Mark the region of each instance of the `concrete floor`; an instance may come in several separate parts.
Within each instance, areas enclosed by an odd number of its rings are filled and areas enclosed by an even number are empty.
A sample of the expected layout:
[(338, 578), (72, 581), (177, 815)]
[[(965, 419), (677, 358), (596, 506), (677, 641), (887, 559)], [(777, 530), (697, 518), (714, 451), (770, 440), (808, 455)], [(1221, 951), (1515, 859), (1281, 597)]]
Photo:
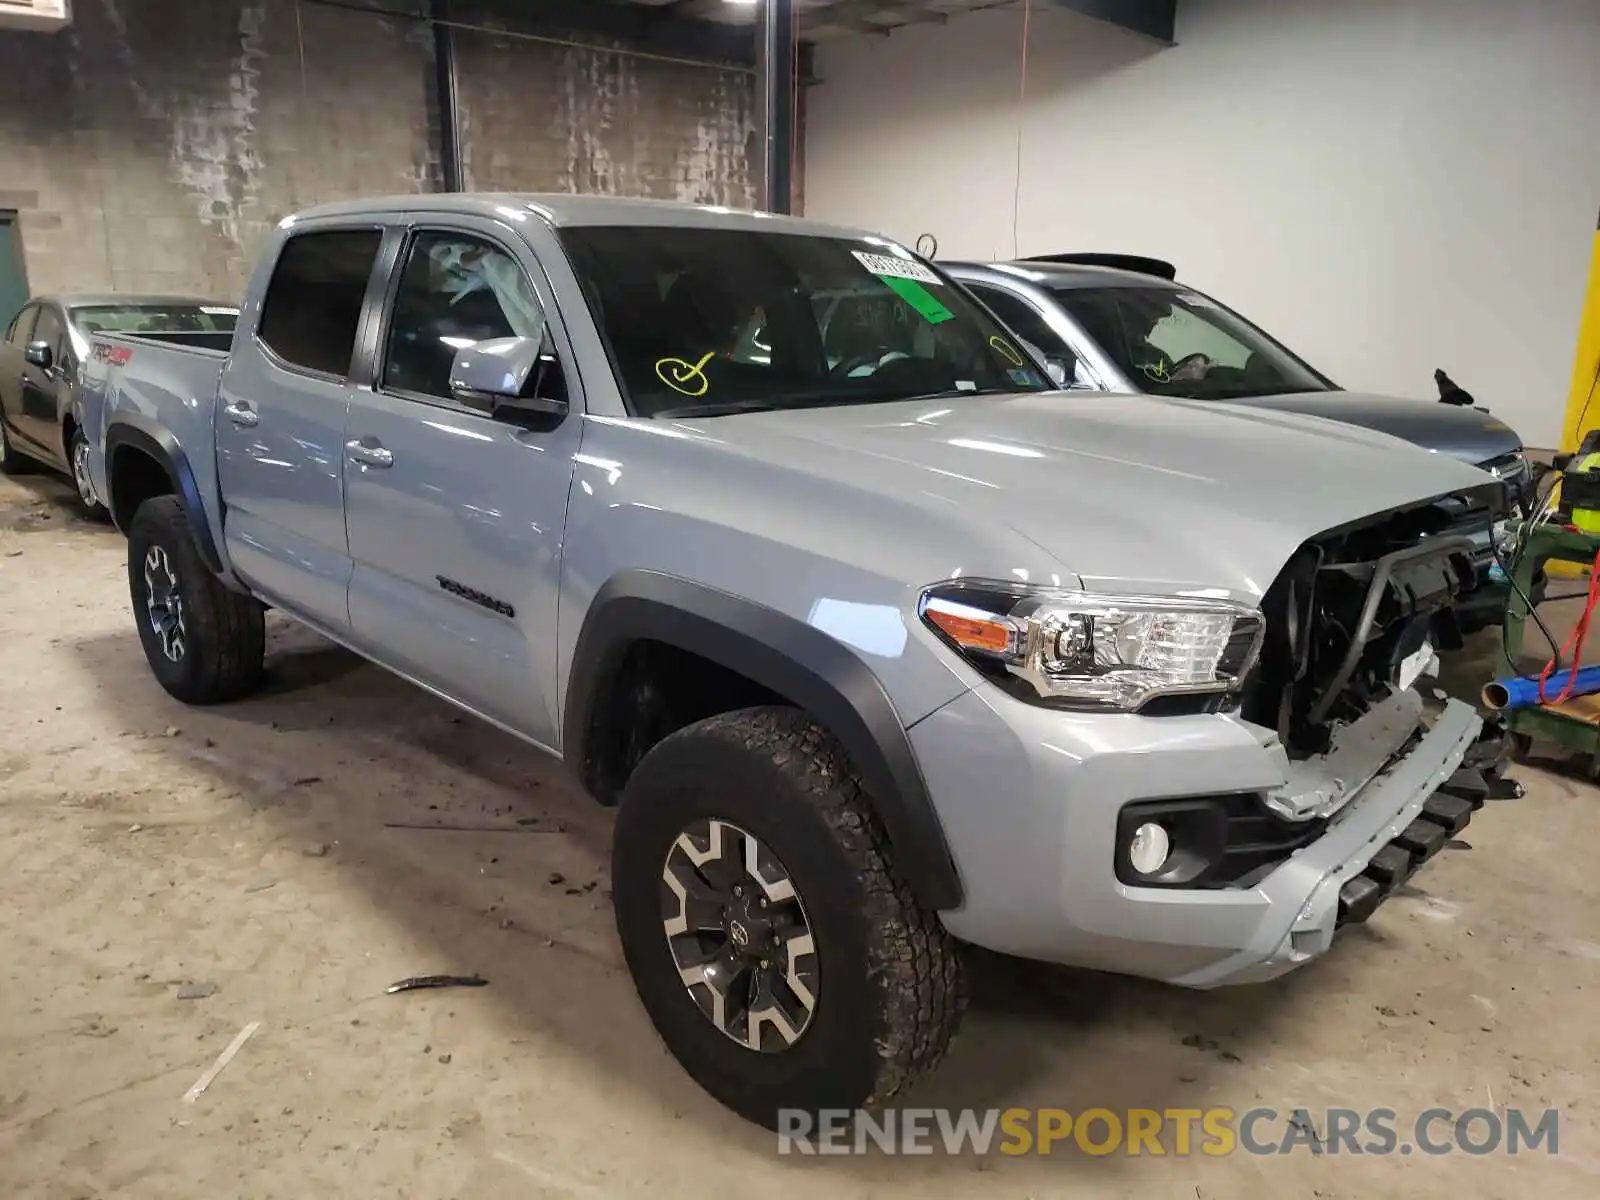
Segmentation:
[[(609, 820), (536, 753), (308, 635), (275, 625), (270, 689), (249, 702), (205, 712), (182, 710), (149, 677), (128, 612), (122, 539), (71, 518), (63, 484), (28, 477), (0, 483), (0, 945), (0, 1193), (8, 1197), (469, 1197), (473, 1200), (655, 1195), (1003, 1197), (1282, 1198), (1594, 1197), (1600, 1184), (1599, 886), (1589, 858), (1600, 797), (1580, 780), (1528, 769), (1526, 799), (1490, 805), (1409, 891), (1316, 964), (1272, 986), (1202, 995), (979, 956), (972, 1014), (947, 1066), (910, 1105), (1296, 1108), (1561, 1108), (1558, 1157), (1085, 1157), (778, 1158), (774, 1137), (731, 1118), (690, 1084), (658, 1043), (623, 971), (606, 901)], [(488, 988), (386, 996), (391, 981), (433, 971), (483, 972)], [(480, 833), (392, 829), (388, 824), (527, 820), (560, 823), (562, 832)], [(206, 1094), (186, 1104), (185, 1091), (249, 1021), (261, 1026)], [(177, 998), (192, 983), (216, 985), (205, 999)]]

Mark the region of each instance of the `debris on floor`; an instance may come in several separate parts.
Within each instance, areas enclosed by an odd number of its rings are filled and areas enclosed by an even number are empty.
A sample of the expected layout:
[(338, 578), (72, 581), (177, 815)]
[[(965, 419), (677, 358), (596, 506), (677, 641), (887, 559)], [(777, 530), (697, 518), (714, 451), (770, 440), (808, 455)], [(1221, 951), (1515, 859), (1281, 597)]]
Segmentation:
[(253, 1021), (246, 1025), (223, 1051), (213, 1063), (187, 1091), (183, 1097), (184, 1101), (192, 1104), (205, 1092), (238, 1053), (245, 1043), (250, 1039), (260, 1026), (260, 1021)]
[(480, 976), (446, 975), (432, 975), (407, 978), (390, 985), (386, 990), (387, 995), (416, 990), (453, 988), (457, 987), (474, 988), (487, 986), (488, 981)]

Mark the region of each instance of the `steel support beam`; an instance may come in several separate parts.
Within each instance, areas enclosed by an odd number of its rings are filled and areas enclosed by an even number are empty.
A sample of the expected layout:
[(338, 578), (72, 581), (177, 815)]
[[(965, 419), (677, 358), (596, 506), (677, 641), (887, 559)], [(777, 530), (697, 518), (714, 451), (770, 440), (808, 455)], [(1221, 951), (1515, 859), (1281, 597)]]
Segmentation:
[(453, 16), (452, 0), (428, 0), (426, 13), (431, 26), (435, 52), (436, 75), (431, 96), (434, 106), (434, 117), (437, 123), (443, 189), (448, 192), (461, 192), (467, 190), (461, 149), (461, 129), (456, 52), (456, 32), (452, 24)]
[(759, 32), (757, 67), (761, 169), (760, 206), (767, 211), (787, 214), (792, 210), (796, 104), (799, 85), (796, 54), (793, 0), (764, 0)]

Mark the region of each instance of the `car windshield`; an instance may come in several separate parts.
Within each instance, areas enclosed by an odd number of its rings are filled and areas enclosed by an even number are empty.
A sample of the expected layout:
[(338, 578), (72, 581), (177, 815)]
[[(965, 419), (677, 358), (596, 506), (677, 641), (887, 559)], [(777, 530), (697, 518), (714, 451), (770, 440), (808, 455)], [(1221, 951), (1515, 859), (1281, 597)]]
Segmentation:
[(159, 304), (127, 303), (75, 307), (72, 312), (73, 325), (85, 338), (102, 333), (118, 334), (187, 333), (232, 333), (238, 318), (238, 309), (232, 306), (200, 304)]
[(937, 395), (988, 394), (1047, 390), (1049, 380), (1004, 328), (995, 323), (949, 280), (892, 243), (750, 230), (701, 228), (583, 227), (563, 230), (562, 239), (605, 341), (631, 413), (652, 417), (715, 416), (740, 412), (903, 400)]
[(1056, 300), (1134, 385), (1153, 395), (1201, 399), (1230, 399), (1300, 392), (1333, 390), (1331, 384), (1301, 360), (1239, 316), (1199, 293), (1159, 286), (1054, 288)]

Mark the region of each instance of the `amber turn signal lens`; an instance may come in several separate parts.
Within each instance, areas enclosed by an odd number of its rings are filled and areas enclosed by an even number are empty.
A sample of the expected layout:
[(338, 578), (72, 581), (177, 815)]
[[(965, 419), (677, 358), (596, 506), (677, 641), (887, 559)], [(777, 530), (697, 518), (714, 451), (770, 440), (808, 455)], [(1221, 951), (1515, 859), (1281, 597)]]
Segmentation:
[(926, 614), (927, 618), (961, 647), (999, 654), (1007, 653), (1010, 649), (1012, 631), (1008, 625), (994, 621), (987, 621), (957, 615), (930, 607)]

